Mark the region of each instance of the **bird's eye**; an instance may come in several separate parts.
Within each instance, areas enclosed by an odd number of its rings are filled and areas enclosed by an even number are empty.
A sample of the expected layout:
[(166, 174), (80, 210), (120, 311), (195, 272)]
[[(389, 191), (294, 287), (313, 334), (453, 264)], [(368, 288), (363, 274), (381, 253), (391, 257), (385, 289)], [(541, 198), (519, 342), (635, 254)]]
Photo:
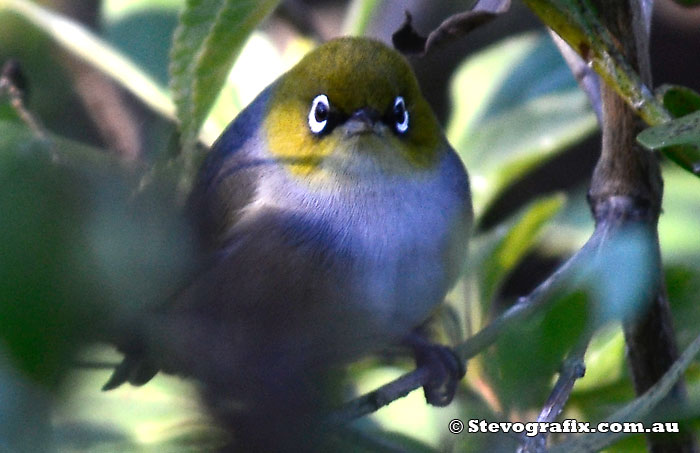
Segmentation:
[(397, 96), (394, 103), (393, 110), (393, 119), (395, 123), (395, 127), (397, 132), (403, 134), (408, 130), (409, 124), (409, 114), (406, 108), (404, 100), (402, 96)]
[(308, 123), (311, 130), (314, 134), (320, 134), (326, 129), (330, 112), (330, 107), (328, 97), (323, 94), (318, 94), (313, 100), (308, 116)]

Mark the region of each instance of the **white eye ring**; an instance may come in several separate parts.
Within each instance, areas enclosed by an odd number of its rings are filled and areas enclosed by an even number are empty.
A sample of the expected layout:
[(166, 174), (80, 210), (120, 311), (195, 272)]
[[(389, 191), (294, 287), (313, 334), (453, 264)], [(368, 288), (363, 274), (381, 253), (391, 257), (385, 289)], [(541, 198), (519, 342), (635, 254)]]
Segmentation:
[(308, 123), (311, 131), (315, 134), (320, 134), (326, 128), (330, 111), (330, 106), (328, 98), (325, 94), (318, 94), (313, 100), (308, 116)]
[(393, 109), (396, 131), (402, 134), (408, 130), (409, 124), (409, 114), (407, 108), (406, 110), (405, 102), (402, 96), (397, 96), (395, 100)]

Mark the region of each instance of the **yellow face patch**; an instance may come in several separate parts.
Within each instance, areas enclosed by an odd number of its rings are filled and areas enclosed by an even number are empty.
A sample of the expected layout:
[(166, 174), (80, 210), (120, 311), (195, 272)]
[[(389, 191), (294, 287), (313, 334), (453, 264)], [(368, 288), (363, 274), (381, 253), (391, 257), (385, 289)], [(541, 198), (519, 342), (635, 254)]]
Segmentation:
[(264, 126), (270, 151), (296, 175), (309, 175), (318, 169), (324, 159), (330, 156), (343, 160), (350, 139), (343, 131), (343, 123), (331, 132), (324, 134), (314, 134), (309, 125), (309, 113), (314, 99), (321, 94), (327, 95), (332, 113), (338, 118), (346, 118), (361, 109), (371, 109), (386, 119), (390, 117), (397, 96), (403, 97), (409, 116), (409, 125), (405, 133), (399, 133), (388, 124), (387, 134), (383, 137), (390, 142), (388, 146), (376, 147), (378, 153), (393, 153), (397, 156), (377, 156), (379, 163), (404, 161), (415, 169), (430, 168), (437, 160), (444, 138), (433, 113), (421, 94), (412, 69), (401, 55), (379, 42), (363, 38), (341, 38), (329, 42), (313, 51), (280, 79), (268, 104)]

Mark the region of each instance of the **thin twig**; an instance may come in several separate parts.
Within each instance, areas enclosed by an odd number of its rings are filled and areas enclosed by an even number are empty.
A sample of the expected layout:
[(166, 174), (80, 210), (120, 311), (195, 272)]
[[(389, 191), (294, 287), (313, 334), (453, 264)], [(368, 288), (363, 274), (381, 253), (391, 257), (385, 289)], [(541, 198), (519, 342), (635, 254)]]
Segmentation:
[[(604, 421), (611, 423), (616, 422), (626, 422), (642, 420), (666, 397), (680, 379), (694, 358), (700, 351), (700, 335), (693, 340), (693, 341), (683, 352), (678, 359), (659, 381), (642, 395), (616, 412)], [(555, 446), (550, 451), (551, 453), (560, 452), (572, 453), (596, 451), (634, 433), (598, 432), (579, 436)]]
[(22, 87), (24, 78), (19, 62), (11, 58), (4, 64), (0, 73), (0, 95), (5, 94), (9, 100), (12, 107), (22, 121), (32, 132), (38, 140), (48, 144), (49, 142), (48, 137), (43, 127), (39, 121), (26, 107), (24, 101), (24, 95)]
[(352, 421), (365, 415), (372, 413), (394, 401), (403, 397), (412, 391), (422, 387), (429, 381), (431, 371), (428, 366), (422, 366), (375, 390), (347, 403), (341, 408), (330, 415), (327, 420), (328, 424), (332, 426), (338, 426)]
[(600, 77), (569, 44), (553, 31), (549, 28), (549, 33), (551, 38), (556, 45), (579, 85), (586, 94), (598, 120), (598, 124), (602, 124), (602, 104), (600, 88)]
[[(564, 407), (570, 396), (576, 380), (584, 376), (585, 370), (585, 365), (583, 361), (586, 350), (590, 341), (590, 335), (587, 335), (570, 353), (562, 365), (558, 379), (548, 399), (538, 417), (537, 422), (553, 422), (563, 410)], [(533, 437), (526, 437), (522, 445), (518, 450), (518, 453), (538, 453), (546, 451), (547, 432), (541, 432)]]

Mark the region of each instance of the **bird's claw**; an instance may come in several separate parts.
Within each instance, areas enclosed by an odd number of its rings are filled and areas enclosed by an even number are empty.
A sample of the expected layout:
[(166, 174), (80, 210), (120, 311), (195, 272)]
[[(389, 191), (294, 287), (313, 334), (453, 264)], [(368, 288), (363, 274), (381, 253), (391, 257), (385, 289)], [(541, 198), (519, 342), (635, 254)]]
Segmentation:
[(452, 349), (443, 345), (433, 343), (427, 340), (417, 333), (413, 333), (406, 339), (406, 343), (413, 349), (417, 367), (426, 367), (430, 372), (429, 380), (423, 387), (426, 400), (430, 405), (441, 407), (447, 406), (452, 400), (456, 391), (458, 382), (466, 375), (466, 367)]

